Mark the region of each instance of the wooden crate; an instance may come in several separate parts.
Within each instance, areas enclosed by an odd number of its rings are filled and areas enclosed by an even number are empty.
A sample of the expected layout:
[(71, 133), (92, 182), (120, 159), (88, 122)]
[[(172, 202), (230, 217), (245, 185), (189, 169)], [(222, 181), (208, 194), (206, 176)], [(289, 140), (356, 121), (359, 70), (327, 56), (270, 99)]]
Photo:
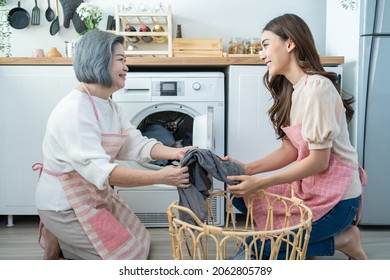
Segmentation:
[(222, 39), (218, 38), (214, 39), (215, 38), (207, 38), (203, 39), (197, 38), (177, 38), (173, 40), (173, 56), (176, 57), (222, 57), (223, 55)]

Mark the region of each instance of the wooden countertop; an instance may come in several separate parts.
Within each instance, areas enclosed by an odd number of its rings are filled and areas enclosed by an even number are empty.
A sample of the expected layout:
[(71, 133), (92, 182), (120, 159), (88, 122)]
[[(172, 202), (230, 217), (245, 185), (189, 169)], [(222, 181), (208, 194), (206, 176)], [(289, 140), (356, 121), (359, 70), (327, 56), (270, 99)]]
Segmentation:
[[(176, 67), (174, 68), (183, 67), (201, 67), (224, 68), (230, 65), (264, 65), (264, 62), (256, 55), (250, 55), (246, 56), (231, 57), (230, 56), (224, 57), (127, 57), (126, 61), (129, 67), (143, 68)], [(64, 57), (46, 58), (24, 57), (12, 57), (6, 58), (2, 57), (0, 60), (0, 65), (72, 65), (72, 58)], [(344, 63), (344, 56), (321, 56), (321, 61), (324, 66), (335, 65), (339, 65)]]

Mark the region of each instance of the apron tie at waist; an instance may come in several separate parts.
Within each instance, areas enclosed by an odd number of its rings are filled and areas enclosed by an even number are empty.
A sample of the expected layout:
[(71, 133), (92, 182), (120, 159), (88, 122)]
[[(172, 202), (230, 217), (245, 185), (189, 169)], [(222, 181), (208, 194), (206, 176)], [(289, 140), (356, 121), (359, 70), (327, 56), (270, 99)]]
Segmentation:
[(39, 177), (41, 176), (43, 169), (43, 164), (41, 163), (36, 163), (32, 166), (32, 170), (34, 171), (38, 171), (39, 169)]
[(55, 176), (61, 176), (65, 174), (65, 172), (53, 172), (44, 168), (42, 163), (36, 163), (32, 166), (32, 170), (34, 171), (38, 171), (39, 169), (39, 177), (41, 176), (42, 172), (43, 172), (50, 175)]

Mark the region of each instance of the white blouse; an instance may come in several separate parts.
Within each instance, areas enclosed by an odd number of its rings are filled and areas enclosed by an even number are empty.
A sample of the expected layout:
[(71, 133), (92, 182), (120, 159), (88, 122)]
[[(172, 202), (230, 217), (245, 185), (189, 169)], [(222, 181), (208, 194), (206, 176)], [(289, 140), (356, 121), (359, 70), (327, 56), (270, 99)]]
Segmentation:
[[(151, 161), (150, 151), (157, 141), (143, 136), (129, 121), (114, 101), (92, 96), (98, 113), (99, 123), (95, 116), (92, 105), (87, 94), (73, 89), (69, 94), (60, 101), (49, 117), (43, 142), (44, 168), (54, 173), (76, 171), (88, 181), (100, 189), (108, 188), (108, 177), (117, 164), (109, 162), (110, 156), (106, 154), (101, 144), (101, 133), (121, 134), (121, 128), (125, 129), (129, 135), (129, 137), (117, 158), (122, 160)], [(60, 211), (67, 210), (71, 208), (58, 177), (42, 172), (36, 191), (36, 205), (38, 209)]]

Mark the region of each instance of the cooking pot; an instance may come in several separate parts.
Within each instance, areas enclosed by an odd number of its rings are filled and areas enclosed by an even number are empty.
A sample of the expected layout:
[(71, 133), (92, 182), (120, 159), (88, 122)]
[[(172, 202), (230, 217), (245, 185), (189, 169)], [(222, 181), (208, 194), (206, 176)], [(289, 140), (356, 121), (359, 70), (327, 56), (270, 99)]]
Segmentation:
[(8, 20), (10, 24), (10, 26), (16, 29), (23, 29), (29, 25), (30, 21), (30, 16), (28, 12), (24, 9), (20, 7), (20, 1), (18, 1), (18, 7), (16, 7), (10, 10), (8, 14)]

